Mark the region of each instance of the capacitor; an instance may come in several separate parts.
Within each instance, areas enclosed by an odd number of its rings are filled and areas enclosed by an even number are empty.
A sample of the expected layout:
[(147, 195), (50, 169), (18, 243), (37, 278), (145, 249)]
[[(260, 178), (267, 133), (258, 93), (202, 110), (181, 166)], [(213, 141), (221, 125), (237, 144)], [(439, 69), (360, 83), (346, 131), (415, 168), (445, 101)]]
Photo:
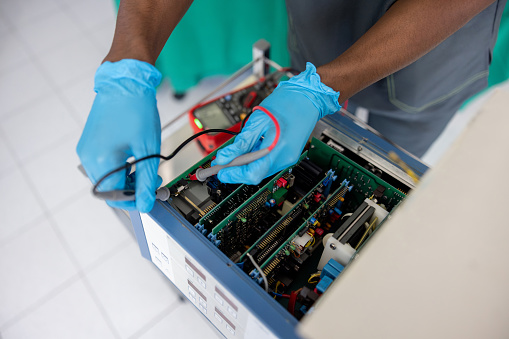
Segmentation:
[(288, 187), (292, 187), (294, 185), (295, 177), (293, 174), (290, 174), (288, 178)]

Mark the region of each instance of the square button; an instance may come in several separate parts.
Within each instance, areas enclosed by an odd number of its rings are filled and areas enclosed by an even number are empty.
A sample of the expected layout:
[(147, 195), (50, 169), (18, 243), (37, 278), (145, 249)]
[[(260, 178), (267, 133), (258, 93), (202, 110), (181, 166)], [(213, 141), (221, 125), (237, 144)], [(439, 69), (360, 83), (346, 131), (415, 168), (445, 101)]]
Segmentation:
[(217, 319), (220, 324), (222, 324), (223, 320), (221, 316), (216, 312), (215, 311), (214, 315), (216, 319)]
[(197, 279), (198, 283), (205, 289), (206, 289), (206, 283), (202, 278), (198, 276)]
[(185, 265), (186, 270), (190, 276), (191, 275), (193, 278), (194, 276), (194, 271), (187, 265)]
[(216, 300), (219, 304), (224, 305), (224, 301), (220, 295), (216, 293), (215, 292), (214, 296)]
[(200, 304), (199, 307), (200, 311), (205, 314), (208, 313), (206, 311), (208, 310)]
[(194, 297), (196, 297), (196, 292), (189, 286), (188, 285), (189, 294), (193, 296)]
[(237, 318), (237, 312), (231, 307), (229, 305), (227, 309), (230, 314), (235, 318)]
[(235, 334), (235, 330), (230, 326), (227, 324), (226, 327), (230, 333)]
[(196, 303), (196, 298), (194, 297), (190, 294), (189, 293), (189, 298), (195, 305)]
[(199, 301), (200, 305), (201, 305), (206, 308), (207, 307), (207, 303), (206, 302), (203, 298), (199, 297)]

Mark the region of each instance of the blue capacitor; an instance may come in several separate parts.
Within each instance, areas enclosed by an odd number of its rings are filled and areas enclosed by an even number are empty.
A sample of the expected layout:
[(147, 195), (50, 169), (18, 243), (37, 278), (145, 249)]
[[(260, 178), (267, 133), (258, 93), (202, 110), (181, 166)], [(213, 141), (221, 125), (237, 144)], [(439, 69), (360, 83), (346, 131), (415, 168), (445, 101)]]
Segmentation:
[(334, 280), (343, 270), (344, 268), (345, 267), (333, 259), (330, 259), (327, 264), (323, 268), (321, 273), (320, 278), (326, 277), (326, 276)]
[(324, 276), (319, 282), (316, 286), (317, 291), (320, 293), (324, 293), (333, 281), (330, 277), (326, 276)]

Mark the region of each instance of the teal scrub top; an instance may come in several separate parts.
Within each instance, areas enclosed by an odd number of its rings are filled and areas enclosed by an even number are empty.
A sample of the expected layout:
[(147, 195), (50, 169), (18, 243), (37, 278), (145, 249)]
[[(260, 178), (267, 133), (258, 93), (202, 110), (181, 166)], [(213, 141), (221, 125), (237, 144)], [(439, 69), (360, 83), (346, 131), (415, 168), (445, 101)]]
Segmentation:
[[(198, 83), (204, 77), (216, 75), (230, 75), (252, 60), (252, 45), (258, 40), (263, 38), (271, 43), (270, 58), (282, 65), (289, 65), (290, 59), (286, 46), (287, 28), (286, 6), (283, 0), (248, 0), (240, 1), (218, 0), (203, 0), (194, 2), (172, 33), (156, 62), (156, 66), (170, 82), (174, 91), (178, 93), (184, 92)], [(120, 0), (115, 0), (118, 9)]]

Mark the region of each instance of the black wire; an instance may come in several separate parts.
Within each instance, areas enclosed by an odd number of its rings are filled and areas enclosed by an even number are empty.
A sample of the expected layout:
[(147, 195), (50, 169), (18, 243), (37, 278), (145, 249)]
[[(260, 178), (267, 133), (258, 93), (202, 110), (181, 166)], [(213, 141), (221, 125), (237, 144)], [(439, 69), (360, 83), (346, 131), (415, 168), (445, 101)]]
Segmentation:
[(120, 171), (129, 169), (133, 165), (146, 160), (155, 158), (159, 158), (165, 161), (171, 160), (175, 156), (189, 143), (193, 140), (202, 135), (210, 133), (225, 133), (233, 135), (239, 134), (239, 132), (235, 132), (223, 129), (209, 129), (197, 133), (187, 139), (178, 146), (170, 155), (166, 156), (159, 154), (154, 154), (143, 157), (132, 162), (128, 162), (124, 165), (120, 166), (117, 168), (109, 172), (99, 179), (94, 186), (92, 192), (95, 195), (100, 192), (97, 191), (99, 185), (107, 178), (115, 173)]
[(253, 111), (250, 112), (250, 113), (246, 115), (246, 116), (243, 120), (241, 124), (241, 129), (240, 127), (241, 131), (244, 127), (248, 119), (253, 113)]

